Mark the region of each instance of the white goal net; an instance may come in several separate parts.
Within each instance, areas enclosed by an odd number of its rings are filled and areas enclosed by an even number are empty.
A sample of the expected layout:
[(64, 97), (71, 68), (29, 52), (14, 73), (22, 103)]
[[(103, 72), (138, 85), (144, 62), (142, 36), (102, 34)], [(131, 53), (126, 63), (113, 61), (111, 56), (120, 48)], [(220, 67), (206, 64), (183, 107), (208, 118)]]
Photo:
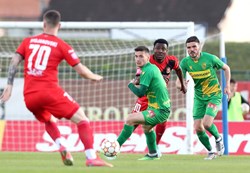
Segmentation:
[[(59, 78), (61, 86), (82, 106), (86, 114), (90, 118), (95, 135), (95, 145), (98, 146), (104, 135), (114, 134), (118, 135), (123, 126), (123, 121), (133, 108), (136, 98), (127, 87), (128, 82), (134, 77), (136, 69), (133, 56), (135, 46), (144, 45), (148, 47), (152, 50), (154, 40), (160, 38), (168, 39), (169, 45), (169, 54), (177, 56), (180, 59), (186, 56), (185, 45), (185, 39), (193, 33), (194, 25), (192, 22), (115, 22), (62, 22), (62, 26), (58, 36), (65, 40), (74, 48), (82, 63), (90, 68), (94, 72), (104, 76), (104, 80), (99, 84), (80, 78), (75, 71), (64, 62), (59, 65)], [(22, 65), (19, 65), (19, 71), (15, 79), (12, 97), (7, 103), (1, 104), (0, 117), (2, 120), (3, 128), (0, 141), (2, 141), (2, 150), (7, 151), (54, 151), (54, 147), (51, 140), (45, 132), (42, 124), (35, 121), (34, 117), (25, 107), (22, 94), (23, 84), (23, 80)], [(189, 137), (186, 133), (186, 122), (187, 118), (186, 105), (186, 96), (178, 92), (175, 88), (175, 82), (176, 76), (174, 71), (171, 75), (170, 84), (168, 88), (172, 103), (171, 115), (168, 125), (168, 131), (163, 137), (161, 144), (163, 153), (188, 153), (190, 145), (187, 142)], [(38, 34), (42, 32), (42, 22), (0, 22), (0, 89), (2, 90), (7, 81), (7, 77), (8, 67), (11, 57), (24, 37)], [(67, 121), (60, 121), (59, 123), (61, 132), (69, 143), (72, 151), (78, 151), (83, 149), (78, 140), (75, 127)], [(143, 138), (141, 130), (139, 129), (131, 138), (129, 143), (136, 143), (136, 140)], [(124, 149), (124, 151), (139, 152), (146, 150), (144, 145), (141, 150), (140, 145), (135, 144), (132, 149)]]

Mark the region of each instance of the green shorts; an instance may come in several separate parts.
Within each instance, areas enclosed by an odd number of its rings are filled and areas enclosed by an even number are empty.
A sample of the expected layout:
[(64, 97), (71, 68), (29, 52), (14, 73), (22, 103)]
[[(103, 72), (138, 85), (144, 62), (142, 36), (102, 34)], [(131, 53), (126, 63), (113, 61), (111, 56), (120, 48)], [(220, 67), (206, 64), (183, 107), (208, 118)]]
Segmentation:
[(170, 114), (170, 109), (160, 109), (148, 108), (147, 110), (143, 111), (142, 112), (143, 115), (145, 120), (145, 125), (150, 125), (155, 126), (157, 124), (162, 123), (166, 121), (167, 121), (168, 118)]
[(221, 103), (221, 99), (222, 99), (221, 95), (215, 95), (217, 96), (213, 96), (208, 100), (203, 100), (196, 98), (194, 99), (193, 116), (194, 120), (199, 119), (201, 119), (205, 116), (203, 115), (208, 115), (213, 117), (215, 118), (218, 112), (219, 107)]

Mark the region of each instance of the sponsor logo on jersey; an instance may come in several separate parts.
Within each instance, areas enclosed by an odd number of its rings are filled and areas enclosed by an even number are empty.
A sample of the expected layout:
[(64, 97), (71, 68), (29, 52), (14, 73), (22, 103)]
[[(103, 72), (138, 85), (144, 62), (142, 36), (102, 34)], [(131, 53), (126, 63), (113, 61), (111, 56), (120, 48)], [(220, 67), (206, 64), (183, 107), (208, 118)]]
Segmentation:
[(189, 73), (193, 79), (200, 79), (207, 78), (212, 75), (211, 74), (211, 73), (209, 69), (208, 70), (193, 72), (189, 72)]
[(151, 118), (153, 118), (155, 115), (154, 111), (152, 110), (148, 110), (149, 116)]
[(202, 66), (203, 69), (206, 69), (206, 63), (203, 63)]
[(77, 53), (72, 53), (71, 56), (73, 59), (77, 59), (78, 58), (76, 54)]

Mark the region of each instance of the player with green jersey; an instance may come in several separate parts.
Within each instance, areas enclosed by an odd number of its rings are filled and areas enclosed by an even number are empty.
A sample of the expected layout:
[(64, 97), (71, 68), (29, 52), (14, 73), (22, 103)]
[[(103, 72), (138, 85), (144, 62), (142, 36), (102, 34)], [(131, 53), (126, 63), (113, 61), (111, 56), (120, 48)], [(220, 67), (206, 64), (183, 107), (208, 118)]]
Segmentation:
[[(228, 96), (230, 93), (230, 70), (229, 66), (221, 61), (217, 56), (210, 54), (206, 52), (201, 52), (201, 48), (199, 39), (195, 36), (191, 36), (186, 41), (186, 46), (189, 56), (184, 58), (180, 63), (184, 77), (186, 77), (186, 73), (187, 71), (194, 81), (195, 86), (194, 105), (193, 109), (194, 127), (198, 137), (200, 141), (205, 147), (208, 151), (208, 156), (204, 159), (209, 160), (216, 158), (216, 154), (212, 151), (212, 147), (209, 141), (209, 137), (206, 132), (206, 129), (214, 138), (215, 136), (217, 153), (220, 157), (224, 152), (224, 147), (223, 143), (222, 138), (219, 133), (217, 128), (213, 122), (213, 121), (216, 116), (218, 111), (218, 107), (220, 106), (222, 97), (222, 91), (216, 74), (216, 70), (221, 69), (225, 70), (226, 82), (226, 87), (224, 91)], [(180, 84), (177, 79), (177, 88)]]
[[(169, 115), (170, 103), (168, 92), (166, 88), (166, 84), (158, 67), (148, 62), (141, 68), (142, 72), (140, 78), (140, 85), (142, 85), (148, 87), (147, 92), (146, 90), (146, 95), (148, 99), (148, 109), (142, 112), (144, 116), (146, 124), (156, 125), (157, 124), (163, 122), (165, 122)], [(153, 110), (158, 116), (148, 118), (148, 110)], [(137, 91), (133, 89), (134, 84), (130, 83), (129, 86), (134, 94), (138, 96), (139, 95), (135, 92)]]
[[(146, 95), (148, 99), (148, 107), (145, 111), (139, 112), (134, 112), (128, 115), (128, 117), (126, 118), (124, 126), (117, 140), (120, 146), (130, 137), (134, 130), (134, 126), (137, 125), (142, 124), (143, 129), (146, 137), (147, 146), (148, 146), (149, 153), (139, 160), (155, 160), (160, 159), (157, 153), (156, 136), (153, 127), (157, 124), (165, 122), (168, 118), (170, 114), (170, 101), (167, 89), (166, 84), (158, 67), (154, 65), (149, 62), (149, 58), (150, 56), (148, 48), (144, 46), (140, 46), (135, 49), (135, 58), (136, 66), (142, 70), (140, 77), (141, 79), (134, 79), (130, 82), (128, 86), (131, 91), (138, 97), (142, 97)], [(139, 80), (139, 85), (138, 85), (138, 80)]]

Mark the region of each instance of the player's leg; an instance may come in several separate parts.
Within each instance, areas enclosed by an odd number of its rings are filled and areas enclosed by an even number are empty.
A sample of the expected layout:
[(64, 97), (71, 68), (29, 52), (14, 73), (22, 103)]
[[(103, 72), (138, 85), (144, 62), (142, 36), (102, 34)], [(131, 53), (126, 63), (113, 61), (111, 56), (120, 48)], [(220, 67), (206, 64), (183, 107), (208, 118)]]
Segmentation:
[(104, 166), (113, 167), (113, 165), (104, 161), (100, 158), (97, 156), (96, 151), (95, 151), (93, 146), (94, 142), (94, 137), (92, 129), (90, 126), (89, 120), (81, 108), (78, 108), (78, 109), (71, 118), (70, 120), (76, 124), (78, 129), (79, 137), (83, 144), (85, 148), (85, 153), (87, 158), (86, 162), (86, 166)]
[(157, 145), (158, 145), (160, 141), (162, 136), (163, 136), (165, 129), (166, 129), (167, 121), (156, 125), (155, 129), (156, 135), (156, 141)]
[(149, 152), (149, 153), (139, 160), (155, 160), (160, 159), (160, 158), (157, 151), (156, 139), (156, 135), (153, 128), (156, 125), (162, 123), (166, 121), (170, 114), (170, 111), (168, 110), (161, 110), (153, 109), (149, 109), (147, 110), (142, 112), (143, 115), (145, 120), (145, 125), (143, 125), (144, 132), (146, 137), (147, 144)]
[(217, 154), (220, 156), (224, 154), (224, 147), (222, 137), (220, 135), (216, 126), (213, 122), (215, 117), (216, 117), (218, 110), (219, 107), (221, 103), (221, 97), (216, 96), (216, 97), (211, 98), (208, 104), (206, 111), (206, 116), (205, 114), (203, 123), (206, 130), (210, 132), (210, 134), (214, 136), (216, 144)]
[(208, 134), (207, 134), (205, 129), (203, 125), (203, 120), (206, 110), (207, 103), (201, 100), (195, 99), (194, 100), (193, 116), (194, 118), (194, 128), (198, 137), (199, 140), (207, 150), (208, 152), (208, 156), (204, 159), (210, 160), (215, 158), (215, 154), (212, 151), (212, 147), (210, 143)]
[[(146, 96), (144, 96), (139, 98), (138, 98), (133, 109), (131, 113), (141, 112), (147, 109), (148, 105), (148, 100)], [(134, 130), (140, 125), (138, 124), (136, 125), (134, 125)]]
[(143, 125), (143, 128), (146, 139), (146, 141), (148, 149), (149, 152), (143, 157), (137, 160), (158, 160), (161, 158), (158, 155), (156, 141), (156, 136), (155, 132), (153, 128), (153, 126), (149, 125)]
[(158, 145), (165, 131), (167, 123), (167, 121), (156, 125), (155, 129), (156, 137), (157, 151), (159, 157), (163, 156), (162, 155), (161, 151), (160, 150)]
[(126, 120), (125, 119), (125, 123), (122, 130), (117, 139), (118, 142), (121, 147), (125, 141), (130, 137), (134, 130), (134, 126), (140, 124), (144, 124), (145, 121), (144, 120), (143, 114), (140, 112), (137, 112), (129, 114)]
[(50, 112), (49, 112), (43, 108), (47, 103), (48, 100), (51, 104), (50, 99), (50, 95), (43, 92), (46, 92), (44, 91), (42, 92), (38, 92), (36, 93), (25, 95), (25, 103), (28, 109), (35, 115), (36, 119), (45, 124), (45, 127), (46, 131), (50, 136), (56, 144), (60, 152), (63, 163), (67, 166), (69, 166), (73, 165), (73, 158), (70, 152), (68, 152), (66, 146), (63, 141), (59, 130), (56, 124), (56, 118), (52, 116)]
[(61, 137), (61, 134), (58, 128), (56, 123), (57, 119), (48, 112), (46, 113), (49, 114), (50, 118), (50, 120), (45, 122), (45, 129), (46, 131), (55, 142), (58, 148), (64, 147), (65, 149), (66, 147), (66, 146), (63, 141)]
[(47, 132), (54, 141), (59, 149), (63, 163), (67, 166), (72, 166), (73, 164), (73, 158), (70, 152), (67, 150), (67, 146), (64, 139), (61, 136), (61, 134), (56, 124), (57, 119), (53, 116), (51, 116), (50, 121), (45, 122), (45, 128)]

